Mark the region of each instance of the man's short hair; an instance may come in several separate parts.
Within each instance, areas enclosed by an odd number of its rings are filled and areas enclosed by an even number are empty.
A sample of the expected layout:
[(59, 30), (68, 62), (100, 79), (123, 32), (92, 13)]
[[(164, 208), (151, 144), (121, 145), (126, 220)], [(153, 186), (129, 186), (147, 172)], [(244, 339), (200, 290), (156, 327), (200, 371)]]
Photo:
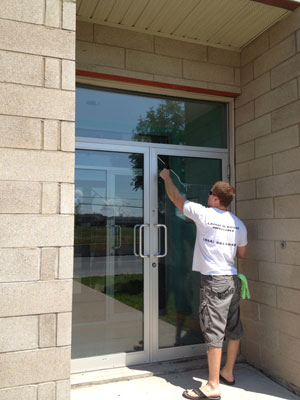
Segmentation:
[(235, 197), (235, 190), (229, 183), (221, 181), (219, 181), (214, 184), (212, 189), (213, 195), (214, 195), (219, 198), (220, 202), (221, 205), (227, 208)]

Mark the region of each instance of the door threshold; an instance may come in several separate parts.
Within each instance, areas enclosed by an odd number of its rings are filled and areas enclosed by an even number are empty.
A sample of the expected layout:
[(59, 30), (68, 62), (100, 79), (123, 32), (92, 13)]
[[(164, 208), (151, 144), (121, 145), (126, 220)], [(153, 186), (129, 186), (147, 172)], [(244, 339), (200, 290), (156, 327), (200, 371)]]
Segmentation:
[[(85, 386), (89, 386), (100, 385), (115, 382), (125, 381), (144, 378), (148, 377), (165, 375), (207, 368), (207, 360), (205, 355), (201, 357), (196, 357), (185, 359), (181, 359), (138, 365), (130, 367), (124, 367), (112, 368), (104, 370), (92, 371), (71, 374), (71, 387), (74, 389)], [(245, 362), (243, 357), (240, 354), (237, 359), (237, 363)]]
[(190, 370), (206, 368), (207, 364), (206, 357), (194, 357), (196, 358), (180, 359), (174, 360), (143, 364), (127, 367), (122, 367), (112, 368), (104, 370), (92, 371), (71, 374), (71, 386), (74, 388), (89, 385), (97, 385), (143, 378), (154, 376), (186, 371)]
[(130, 380), (149, 377), (153, 376), (153, 373), (151, 371), (143, 370), (136, 369), (135, 367), (119, 367), (105, 370), (91, 371), (71, 374), (71, 388), (74, 389), (85, 386), (90, 386), (106, 384), (110, 383)]

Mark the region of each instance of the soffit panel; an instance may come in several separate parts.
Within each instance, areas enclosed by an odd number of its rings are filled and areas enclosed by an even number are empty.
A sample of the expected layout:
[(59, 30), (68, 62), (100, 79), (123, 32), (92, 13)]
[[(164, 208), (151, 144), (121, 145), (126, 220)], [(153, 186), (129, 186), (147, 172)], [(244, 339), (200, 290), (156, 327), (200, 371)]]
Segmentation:
[[(136, 24), (136, 23), (146, 7), (149, 2), (149, 0), (141, 0), (137, 2), (138, 1), (132, 0), (127, 12), (121, 22), (121, 24), (128, 27), (129, 26), (134, 28)], [(127, 1), (129, 0), (124, 0)]]
[(132, 3), (132, 0), (117, 0), (114, 5), (108, 17), (109, 21), (110, 21), (117, 24), (121, 23), (129, 8), (131, 3)]
[(279, 20), (288, 15), (290, 11), (248, 0), (78, 0), (77, 5), (77, 18), (80, 20), (117, 27), (190, 42), (225, 48), (238, 51)]
[(248, 4), (233, 15), (231, 16), (230, 20), (216, 31), (209, 41), (216, 43), (221, 43), (227, 45), (237, 47), (241, 47), (252, 39), (256, 37), (261, 33), (278, 21), (283, 16), (287, 14), (288, 12), (279, 8), (273, 7), (267, 7), (264, 5), (257, 3), (248, 2)]
[(172, 8), (169, 7), (169, 3), (166, 3), (160, 14), (151, 24), (149, 28), (155, 30), (169, 34), (174, 34), (175, 30), (181, 25), (184, 20), (198, 4), (200, 0), (174, 0), (173, 3)]
[[(103, 21), (103, 22), (107, 21), (115, 3), (115, 1), (109, 0), (101, 0), (103, 1), (98, 1), (98, 4), (93, 13), (89, 17), (92, 21), (95, 20)], [(81, 13), (81, 8), (79, 12)], [(85, 1), (87, 0), (83, 0), (81, 1)]]
[(140, 16), (136, 22), (135, 27), (143, 29), (148, 30), (152, 23), (159, 16), (161, 11), (166, 3), (168, 6), (169, 0), (150, 0), (150, 1), (145, 8)]
[(94, 11), (97, 6), (99, 2), (99, 0), (88, 0), (90, 1), (81, 0), (79, 7), (79, 9), (76, 13), (80, 12), (82, 15), (89, 16), (93, 15)]
[(76, 3), (76, 12), (78, 15), (78, 13), (81, 3), (82, 0), (77, 0)]

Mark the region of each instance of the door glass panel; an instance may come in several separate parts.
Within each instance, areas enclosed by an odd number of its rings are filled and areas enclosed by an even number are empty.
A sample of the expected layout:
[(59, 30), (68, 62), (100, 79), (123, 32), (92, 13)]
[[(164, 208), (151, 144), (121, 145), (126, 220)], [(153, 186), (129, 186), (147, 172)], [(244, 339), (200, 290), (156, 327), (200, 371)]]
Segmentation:
[[(198, 314), (200, 290), (200, 273), (192, 271), (193, 252), (196, 234), (196, 228), (194, 222), (183, 215), (167, 197), (163, 181), (159, 178), (158, 183), (158, 223), (167, 225), (168, 232), (168, 252), (166, 258), (159, 258), (159, 348), (196, 344), (204, 342), (200, 327)], [(214, 183), (222, 178), (222, 161), (218, 159), (196, 158), (159, 155), (158, 160), (158, 171), (166, 166), (170, 168), (173, 182), (184, 196), (188, 199), (207, 206), (208, 193)], [(159, 239), (160, 243), (159, 248), (165, 249), (164, 236), (161, 232)]]
[(75, 224), (74, 265), (73, 316), (72, 343), (72, 358), (80, 358), (114, 353), (135, 351), (136, 344), (144, 338), (143, 305), (144, 271), (142, 258), (135, 255), (135, 226), (143, 224), (144, 219), (143, 172), (143, 154), (79, 150), (76, 153), (75, 185)]
[[(79, 137), (146, 142), (219, 148), (227, 148), (227, 107), (225, 103), (187, 99), (164, 96), (156, 96), (124, 91), (114, 91), (90, 87), (79, 86), (76, 90), (76, 136)], [(116, 109), (118, 117), (116, 119)]]

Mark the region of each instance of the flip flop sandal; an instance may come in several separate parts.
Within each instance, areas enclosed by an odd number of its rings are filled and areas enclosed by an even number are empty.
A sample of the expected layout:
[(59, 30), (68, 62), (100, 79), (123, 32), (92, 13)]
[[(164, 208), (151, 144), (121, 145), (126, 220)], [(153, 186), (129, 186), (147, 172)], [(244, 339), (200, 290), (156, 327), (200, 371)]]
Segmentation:
[(191, 396), (192, 395), (188, 394), (188, 390), (185, 390), (182, 395), (186, 398), (189, 399), (200, 399), (205, 398), (203, 399), (220, 400), (221, 398), (221, 396), (206, 396), (200, 389), (196, 388), (191, 390), (197, 395), (197, 397)]
[(231, 381), (229, 381), (220, 374), (220, 382), (221, 382), (229, 386), (233, 386), (235, 384), (235, 380)]

